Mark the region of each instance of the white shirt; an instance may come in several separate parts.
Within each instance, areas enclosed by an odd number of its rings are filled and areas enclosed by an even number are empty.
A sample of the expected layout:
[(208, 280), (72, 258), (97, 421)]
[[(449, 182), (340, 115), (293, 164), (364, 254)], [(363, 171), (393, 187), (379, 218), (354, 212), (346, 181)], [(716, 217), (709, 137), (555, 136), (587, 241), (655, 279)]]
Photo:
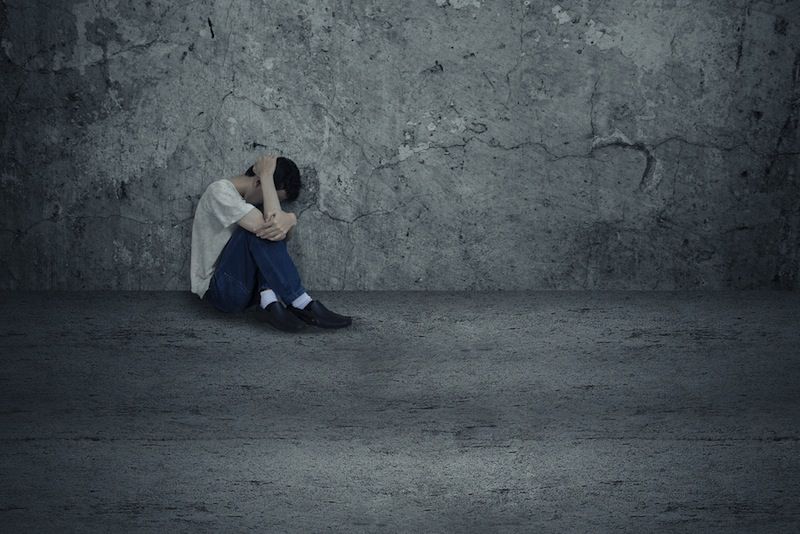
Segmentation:
[(191, 250), (190, 276), (191, 280), (191, 291), (202, 299), (208, 288), (220, 254), (237, 227), (237, 222), (256, 207), (244, 200), (232, 182), (227, 179), (220, 179), (210, 184), (199, 199), (193, 220)]

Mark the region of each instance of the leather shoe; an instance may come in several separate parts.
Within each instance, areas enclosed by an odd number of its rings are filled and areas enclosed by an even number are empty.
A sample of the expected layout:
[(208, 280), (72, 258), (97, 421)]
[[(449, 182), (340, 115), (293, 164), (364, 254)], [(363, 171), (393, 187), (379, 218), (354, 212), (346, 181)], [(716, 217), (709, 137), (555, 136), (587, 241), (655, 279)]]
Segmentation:
[(324, 328), (340, 328), (349, 326), (352, 322), (351, 316), (346, 316), (335, 313), (326, 308), (322, 303), (317, 300), (313, 300), (301, 309), (296, 308), (289, 304), (286, 308), (301, 320), (308, 324)]
[(279, 301), (275, 301), (267, 305), (265, 309), (258, 308), (257, 317), (260, 321), (268, 323), (273, 327), (281, 331), (294, 332), (301, 330), (305, 327), (305, 323), (297, 318), (295, 315), (289, 312), (284, 304)]

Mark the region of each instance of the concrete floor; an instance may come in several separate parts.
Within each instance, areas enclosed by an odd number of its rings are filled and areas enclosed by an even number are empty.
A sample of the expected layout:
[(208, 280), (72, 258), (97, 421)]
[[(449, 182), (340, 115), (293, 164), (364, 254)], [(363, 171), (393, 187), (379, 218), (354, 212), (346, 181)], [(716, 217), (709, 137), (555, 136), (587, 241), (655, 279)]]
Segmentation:
[(786, 532), (800, 529), (800, 294), (784, 292), (311, 293), (332, 309), (356, 316), (352, 329), (337, 331), (314, 330), (298, 335), (279, 333), (256, 321), (253, 314), (221, 315), (189, 293), (0, 293), (0, 470), (0, 526), (2, 531), (233, 531), (600, 532), (605, 531)]

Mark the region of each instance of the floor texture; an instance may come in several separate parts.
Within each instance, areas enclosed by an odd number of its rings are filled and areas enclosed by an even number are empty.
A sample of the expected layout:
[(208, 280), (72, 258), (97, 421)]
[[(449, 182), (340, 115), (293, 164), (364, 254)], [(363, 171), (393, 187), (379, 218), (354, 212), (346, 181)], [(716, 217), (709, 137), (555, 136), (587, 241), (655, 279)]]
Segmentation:
[(189, 293), (173, 292), (0, 292), (0, 532), (248, 531), (334, 532), (663, 532), (791, 532), (800, 529), (800, 293), (741, 292), (539, 292), (515, 293), (313, 292), (329, 308), (356, 317), (348, 330), (280, 334), (255, 319), (255, 310), (235, 315), (220, 314)]

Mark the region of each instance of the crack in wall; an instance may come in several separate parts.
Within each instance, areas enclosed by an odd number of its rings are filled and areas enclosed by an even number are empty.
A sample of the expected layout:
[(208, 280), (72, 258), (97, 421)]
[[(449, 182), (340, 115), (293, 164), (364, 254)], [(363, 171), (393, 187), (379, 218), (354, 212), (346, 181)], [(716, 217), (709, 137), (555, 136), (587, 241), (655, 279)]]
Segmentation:
[(352, 224), (365, 217), (376, 215), (388, 215), (394, 213), (400, 209), (408, 206), (412, 201), (416, 201), (422, 205), (426, 211), (430, 209), (420, 198), (421, 195), (414, 195), (401, 202), (396, 206), (390, 209), (379, 209), (362, 213), (351, 219), (345, 219), (331, 214), (327, 211), (321, 208), (318, 203), (310, 205), (299, 213), (297, 218), (304, 212), (310, 209), (314, 209), (332, 220), (348, 224)]
[(505, 101), (503, 105), (505, 109), (508, 109), (511, 93), (511, 87), (510, 76), (519, 66), (521, 64), (524, 53), (524, 41), (523, 36), (525, 20), (527, 13), (527, 7), (524, 1), (520, 0), (518, 3), (521, 11), (520, 24), (520, 28), (518, 34), (519, 46), (518, 57), (513, 67), (506, 72), (505, 78), (507, 89), (507, 93)]
[(639, 189), (643, 191), (657, 187), (660, 181), (660, 176), (656, 176), (654, 171), (656, 159), (652, 149), (643, 142), (633, 142), (622, 139), (615, 138), (610, 140), (596, 139), (593, 141), (591, 149), (588, 154), (592, 154), (597, 150), (612, 147), (619, 147), (638, 151), (645, 155), (645, 167), (640, 178)]
[[(660, 179), (655, 172), (657, 161), (655, 151), (659, 146), (672, 141), (677, 141), (692, 146), (729, 152), (743, 146), (748, 147), (752, 152), (764, 156), (746, 141), (741, 142), (731, 146), (725, 146), (712, 143), (704, 143), (688, 140), (680, 136), (675, 135), (667, 137), (651, 145), (641, 141), (631, 141), (619, 132), (606, 137), (597, 136), (592, 125), (594, 137), (590, 150), (584, 153), (555, 154), (549, 146), (544, 143), (535, 141), (525, 141), (514, 145), (506, 146), (493, 139), (487, 141), (477, 136), (465, 137), (463, 142), (444, 145), (430, 145), (415, 151), (416, 154), (433, 150), (445, 150), (458, 147), (464, 148), (472, 141), (480, 142), (490, 147), (507, 151), (516, 150), (523, 147), (537, 147), (543, 150), (549, 157), (548, 161), (556, 161), (567, 158), (593, 159), (593, 155), (597, 150), (616, 147), (635, 150), (641, 152), (645, 157), (645, 165), (640, 178), (640, 190), (647, 190), (657, 187)], [(373, 170), (396, 167), (402, 164), (406, 159), (395, 159), (377, 166)], [(778, 155), (794, 155), (798, 152), (786, 152)], [(775, 155), (773, 151), (768, 155)]]
[(751, 14), (751, 10), (754, 0), (749, 0), (745, 5), (743, 10), (742, 21), (736, 31), (741, 33), (737, 46), (737, 52), (735, 66), (735, 71), (739, 70), (743, 53), (744, 41), (746, 34), (748, 20)]

